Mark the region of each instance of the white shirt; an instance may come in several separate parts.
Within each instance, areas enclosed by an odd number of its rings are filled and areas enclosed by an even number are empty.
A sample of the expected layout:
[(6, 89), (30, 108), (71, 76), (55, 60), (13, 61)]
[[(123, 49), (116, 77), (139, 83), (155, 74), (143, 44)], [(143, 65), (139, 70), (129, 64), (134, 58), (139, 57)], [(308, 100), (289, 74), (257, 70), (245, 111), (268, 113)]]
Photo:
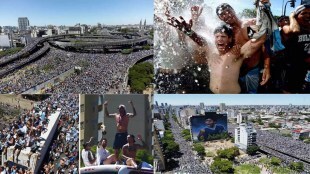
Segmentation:
[(100, 145), (99, 149), (97, 145), (96, 156), (97, 154), (97, 165), (100, 165), (100, 162), (106, 160), (109, 155), (110, 155), (109, 151), (108, 151), (101, 146)]
[(82, 159), (85, 166), (85, 167), (92, 166), (96, 165), (96, 163), (91, 164), (88, 158), (88, 154), (90, 153), (91, 155), (91, 159), (94, 159), (93, 154), (90, 152), (84, 149), (82, 151)]

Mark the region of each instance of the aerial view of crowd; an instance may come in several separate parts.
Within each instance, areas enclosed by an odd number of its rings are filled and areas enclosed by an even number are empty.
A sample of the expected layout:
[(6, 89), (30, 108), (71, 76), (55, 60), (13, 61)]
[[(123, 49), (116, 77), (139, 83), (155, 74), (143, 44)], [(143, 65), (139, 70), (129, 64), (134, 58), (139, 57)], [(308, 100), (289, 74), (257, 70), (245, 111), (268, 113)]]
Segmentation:
[(35, 46), (44, 38), (32, 38), (32, 41), (23, 48), (22, 50), (15, 54), (6, 56), (0, 58), (0, 64), (4, 64), (3, 63), (7, 62), (23, 57), (26, 53), (31, 52), (35, 49)]
[[(79, 122), (78, 118), (78, 95), (70, 94), (71, 95), (59, 94), (50, 96), (46, 99), (32, 104), (33, 108), (28, 110), (19, 109), (21, 106), (12, 106), (7, 104), (1, 103), (1, 109), (7, 110), (6, 114), (12, 114), (11, 110), (18, 109), (20, 114), (16, 115), (13, 121), (9, 120), (2, 125), (1, 137), (1, 154), (6, 157), (1, 159), (7, 159), (7, 161), (3, 161), (4, 166), (1, 166), (1, 172), (8, 173), (32, 173), (35, 169), (30, 167), (30, 163), (33, 158), (31, 158), (33, 154), (37, 154), (36, 161), (44, 157), (44, 163), (41, 167), (41, 173), (62, 173), (67, 172), (74, 173), (78, 173), (78, 134), (79, 130), (78, 125)], [(49, 122), (49, 118), (56, 110), (60, 110), (60, 118), (55, 135), (57, 135), (49, 147), (50, 153), (45, 156), (41, 156), (41, 149), (46, 146), (41, 137), (44, 133), (48, 131), (47, 129)], [(28, 158), (27, 162), (29, 164), (26, 166), (19, 165), (19, 156), (22, 150), (23, 151), (27, 152)], [(12, 147), (14, 148), (12, 156), (8, 156), (7, 150)], [(40, 165), (37, 162), (36, 165)]]
[(1, 93), (21, 93), (33, 88), (36, 88), (36, 86), (56, 77), (69, 70), (76, 68), (82, 68), (79, 73), (75, 73), (66, 78), (63, 82), (56, 84), (45, 92), (48, 93), (60, 92), (71, 93), (105, 93), (111, 90), (118, 91), (123, 91), (122, 85), (126, 76), (129, 67), (133, 65), (142, 58), (153, 54), (151, 49), (132, 53), (127, 55), (119, 53), (113, 54), (94, 54), (69, 52), (51, 47), (46, 41), (43, 48), (28, 57), (15, 62), (6, 66), (0, 73), (13, 69), (17, 66), (19, 66), (25, 62), (27, 62), (31, 59), (36, 58), (50, 49), (50, 51), (38, 60), (20, 69), (16, 69), (15, 72), (8, 75), (1, 79), (0, 89)]
[[(201, 87), (206, 80), (210, 83), (202, 87), (209, 89), (202, 91), (206, 93), (310, 93), (310, 80), (309, 33), (309, 24), (308, 20), (309, 16), (310, 6), (305, 3), (295, 8), (289, 16), (281, 16), (276, 19), (273, 15), (270, 8), (272, 1), (266, 0), (256, 0), (252, 8), (256, 8), (256, 18), (242, 18), (238, 16), (233, 7), (227, 3), (221, 3), (217, 7), (213, 8), (207, 4), (201, 4), (179, 5), (169, 1), (164, 5), (159, 2), (155, 7), (155, 31), (158, 36), (155, 40), (155, 58), (154, 62), (157, 62), (157, 84), (156, 89), (158, 93), (179, 93), (181, 88), (183, 93), (201, 93)], [(202, 80), (198, 80), (199, 76), (196, 71), (193, 71), (193, 66), (207, 65), (207, 68), (198, 71), (205, 71)], [(189, 80), (193, 86), (201, 86), (196, 89), (184, 86)], [(190, 11), (190, 20), (182, 16), (186, 11)], [(185, 75), (184, 71), (190, 72), (190, 75)], [(169, 75), (175, 77), (170, 81)], [(167, 90), (166, 87), (175, 89)], [(219, 24), (216, 26), (211, 26), (215, 24)], [(201, 14), (208, 14), (207, 16)]]
[[(265, 146), (266, 147), (262, 147), (268, 152), (272, 151), (271, 154), (276, 153), (280, 158), (290, 162), (298, 160), (298, 159), (306, 161), (305, 165), (309, 164), (310, 160), (310, 146), (307, 144), (301, 141), (294, 140), (293, 138), (289, 137), (279, 136), (278, 134), (267, 131), (257, 130), (257, 144), (261, 146)], [(308, 165), (309, 169), (310, 165)]]

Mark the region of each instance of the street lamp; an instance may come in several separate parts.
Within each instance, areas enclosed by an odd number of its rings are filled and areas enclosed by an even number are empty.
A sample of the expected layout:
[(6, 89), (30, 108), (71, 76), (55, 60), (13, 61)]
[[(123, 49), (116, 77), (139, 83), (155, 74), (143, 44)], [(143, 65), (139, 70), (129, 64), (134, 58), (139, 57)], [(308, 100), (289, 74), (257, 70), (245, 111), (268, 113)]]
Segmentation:
[(288, 0), (285, 5), (284, 9), (284, 13), (283, 16), (285, 16), (286, 12), (286, 8), (288, 1), (290, 3), (290, 7), (295, 8), (295, 4), (296, 0)]

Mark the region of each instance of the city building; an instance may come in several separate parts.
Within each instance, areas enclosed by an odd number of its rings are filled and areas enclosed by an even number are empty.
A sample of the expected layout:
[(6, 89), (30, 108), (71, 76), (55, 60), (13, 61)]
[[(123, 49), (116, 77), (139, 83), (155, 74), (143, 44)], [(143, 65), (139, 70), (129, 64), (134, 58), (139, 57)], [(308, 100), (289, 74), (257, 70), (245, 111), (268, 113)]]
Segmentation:
[(247, 148), (248, 147), (255, 144), (256, 142), (256, 131), (253, 126), (252, 124), (241, 123), (238, 127), (235, 128), (235, 144), (238, 148), (246, 150)]
[(181, 125), (185, 128), (189, 129), (189, 117), (196, 115), (197, 115), (197, 110), (194, 108), (182, 108), (184, 109), (180, 110), (180, 114), (179, 116), (180, 120), (178, 120)]
[(13, 41), (11, 35), (12, 34), (3, 34), (5, 35), (0, 35), (0, 48), (11, 48), (13, 45)]
[(220, 103), (220, 112), (224, 112), (222, 111), (226, 110), (226, 106), (225, 103)]
[(30, 24), (29, 25), (29, 21), (27, 17), (21, 17), (19, 18), (18, 19), (18, 23), (19, 29), (20, 31), (24, 31), (27, 30)]

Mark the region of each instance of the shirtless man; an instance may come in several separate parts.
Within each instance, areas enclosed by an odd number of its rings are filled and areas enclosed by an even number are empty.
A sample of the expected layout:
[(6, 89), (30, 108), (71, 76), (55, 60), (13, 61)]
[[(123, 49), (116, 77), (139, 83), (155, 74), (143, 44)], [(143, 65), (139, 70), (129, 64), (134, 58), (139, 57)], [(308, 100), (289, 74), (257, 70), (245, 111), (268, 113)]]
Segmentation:
[(137, 151), (138, 149), (142, 149), (146, 148), (146, 144), (145, 143), (142, 139), (140, 135), (138, 135), (138, 140), (140, 140), (142, 144), (142, 147), (140, 144), (136, 144), (135, 142), (134, 135), (128, 135), (127, 137), (127, 141), (128, 143), (123, 146), (122, 149), (123, 158), (126, 160), (126, 164), (129, 166), (133, 166), (133, 167), (137, 168), (136, 159), (135, 161)]
[(107, 107), (108, 103), (107, 100), (104, 104), (104, 115), (107, 117), (113, 118), (114, 117), (116, 121), (117, 132), (115, 136), (114, 145), (113, 143), (113, 148), (115, 152), (115, 156), (117, 163), (119, 160), (119, 151), (123, 146), (123, 145), (127, 143), (127, 140), (126, 140), (128, 133), (127, 132), (129, 122), (129, 118), (136, 116), (136, 111), (132, 101), (129, 101), (129, 103), (132, 107), (133, 111), (133, 113), (127, 113), (124, 105), (119, 105), (119, 113), (109, 114)]
[[(260, 71), (259, 64), (262, 57), (264, 57), (264, 67), (262, 79), (260, 85), (265, 85), (270, 78), (270, 58), (265, 50), (266, 49), (261, 49), (251, 55), (251, 58), (244, 60), (240, 72), (240, 80), (242, 87), (244, 91), (242, 92), (251, 93), (256, 93), (259, 85)], [(248, 29), (250, 22), (244, 23), (237, 17), (235, 12), (233, 8), (227, 3), (223, 3), (216, 8), (216, 12), (220, 20), (228, 24), (232, 27), (234, 38), (236, 44), (243, 45), (251, 39), (248, 36)]]
[(218, 52), (211, 52), (214, 51), (210, 49), (210, 44), (205, 41), (202, 37), (198, 36), (195, 32), (191, 30), (192, 24), (192, 20), (188, 23), (186, 23), (182, 16), (181, 18), (180, 16), (181, 22), (176, 19), (177, 18), (172, 17), (171, 22), (167, 23), (184, 32), (188, 36), (200, 46), (199, 49), (205, 49), (207, 53), (206, 58), (209, 67), (210, 73), (210, 90), (214, 93), (240, 93), (241, 89), (239, 85), (238, 80), (240, 68), (245, 57), (246, 58), (251, 57), (253, 53), (260, 49), (265, 40), (266, 36), (261, 37), (257, 41), (253, 43), (249, 41), (241, 47), (241, 45), (233, 42), (233, 30), (229, 26), (225, 25), (216, 28), (214, 32), (215, 40), (215, 44)]

